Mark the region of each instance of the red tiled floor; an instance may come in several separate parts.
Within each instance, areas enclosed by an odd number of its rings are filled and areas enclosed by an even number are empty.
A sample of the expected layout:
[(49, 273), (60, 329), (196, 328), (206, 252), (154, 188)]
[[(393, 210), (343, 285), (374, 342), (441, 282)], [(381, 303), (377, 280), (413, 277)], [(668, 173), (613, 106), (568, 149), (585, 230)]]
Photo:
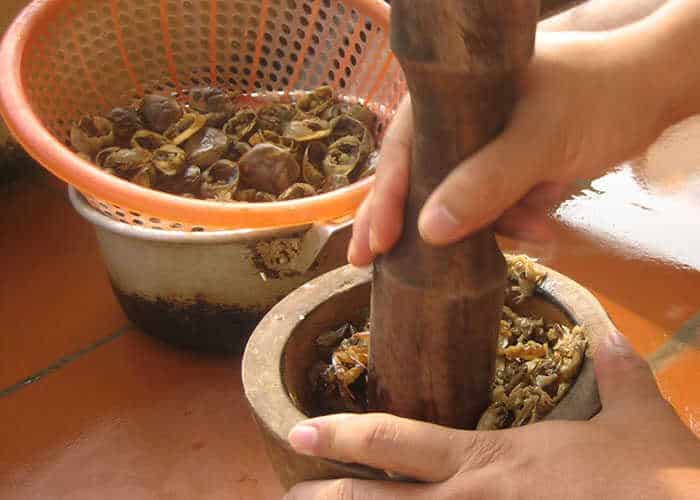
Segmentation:
[(599, 293), (597, 297), (618, 329), (630, 340), (639, 354), (643, 356), (649, 356), (663, 346), (666, 341), (671, 337), (673, 330), (665, 329), (657, 324), (652, 322), (648, 319), (625, 308), (604, 295)]
[(662, 391), (667, 399), (676, 409), (688, 426), (700, 437), (700, 383), (700, 349), (689, 347), (686, 351), (657, 374), (657, 378)]
[[(615, 304), (611, 313), (628, 311), (670, 334), (700, 310), (700, 268), (696, 269), (679, 266), (659, 260), (642, 258), (635, 254), (635, 248), (618, 248), (581, 230), (558, 225), (555, 238), (546, 244), (534, 244), (502, 239), (504, 248), (538, 257), (541, 262), (566, 275)], [(686, 231), (693, 231), (694, 221), (689, 218), (686, 222)], [(616, 319), (623, 319), (624, 315), (618, 314)]]
[(2, 278), (0, 282), (0, 307), (3, 333), (0, 337), (0, 352), (13, 354), (3, 358), (0, 368), (0, 388), (4, 388), (45, 367), (58, 358), (107, 335), (127, 322), (113, 296), (105, 268), (101, 261), (92, 228), (77, 215), (67, 201), (65, 192), (45, 183), (37, 183), (21, 189), (1, 200), (0, 221), (0, 254), (2, 261)]
[(130, 332), (57, 372), (0, 401), (0, 486), (0, 499), (76, 499), (132, 500), (149, 499), (234, 499), (256, 500), (279, 498), (281, 490), (264, 455), (261, 441), (242, 395), (239, 359), (218, 359), (175, 350), (134, 331)]

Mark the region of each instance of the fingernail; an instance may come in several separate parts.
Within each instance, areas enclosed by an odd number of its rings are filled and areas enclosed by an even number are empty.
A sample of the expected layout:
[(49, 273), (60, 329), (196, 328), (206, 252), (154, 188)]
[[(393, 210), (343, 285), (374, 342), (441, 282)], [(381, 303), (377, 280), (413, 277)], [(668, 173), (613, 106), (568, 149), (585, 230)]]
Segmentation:
[(375, 255), (379, 253), (378, 249), (379, 247), (377, 236), (373, 228), (370, 228), (369, 241), (370, 248), (371, 250)]
[(461, 226), (460, 220), (443, 204), (440, 204), (430, 207), (419, 216), (419, 230), (423, 238), (431, 242), (440, 243), (445, 242), (457, 236)]
[(291, 445), (297, 452), (308, 455), (312, 455), (319, 439), (318, 431), (315, 427), (307, 425), (298, 425), (292, 429), (288, 437)]

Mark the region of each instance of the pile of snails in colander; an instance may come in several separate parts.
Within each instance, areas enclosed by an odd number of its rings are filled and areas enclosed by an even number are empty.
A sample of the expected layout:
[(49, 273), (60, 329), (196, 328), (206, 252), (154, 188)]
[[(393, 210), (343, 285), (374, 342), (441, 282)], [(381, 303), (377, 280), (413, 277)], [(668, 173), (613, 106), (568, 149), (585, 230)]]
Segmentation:
[(116, 107), (106, 116), (86, 116), (71, 128), (70, 141), (76, 152), (109, 173), (142, 186), (185, 197), (230, 202), (268, 202), (298, 199), (339, 189), (373, 173), (377, 158), (375, 136), (377, 116), (363, 104), (353, 104), (337, 98), (331, 88), (325, 86), (295, 96), (258, 99), (212, 87), (197, 87), (181, 94), (168, 96), (148, 94), (132, 107)]

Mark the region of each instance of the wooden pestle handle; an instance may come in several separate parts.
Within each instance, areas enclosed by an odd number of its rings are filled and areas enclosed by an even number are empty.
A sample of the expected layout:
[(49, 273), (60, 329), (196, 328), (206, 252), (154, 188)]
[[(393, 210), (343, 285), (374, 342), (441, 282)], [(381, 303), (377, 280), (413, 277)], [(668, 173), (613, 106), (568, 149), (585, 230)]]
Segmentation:
[(496, 354), (496, 343), (506, 282), (506, 264), (490, 227), (449, 247), (437, 248), (424, 243), (417, 231), (417, 217), (427, 198), (460, 161), (474, 153), (501, 132), (514, 106), (517, 73), (527, 65), (532, 54), (540, 6), (538, 0), (393, 0), (391, 45), (405, 72), (412, 101), (415, 129), (409, 194), (406, 202), (404, 233), (393, 251), (376, 261), (372, 295), (372, 343), (368, 394), (371, 409), (459, 428), (473, 428), (488, 404)]
[(542, 20), (563, 12), (585, 2), (587, 0), (541, 0), (540, 19)]

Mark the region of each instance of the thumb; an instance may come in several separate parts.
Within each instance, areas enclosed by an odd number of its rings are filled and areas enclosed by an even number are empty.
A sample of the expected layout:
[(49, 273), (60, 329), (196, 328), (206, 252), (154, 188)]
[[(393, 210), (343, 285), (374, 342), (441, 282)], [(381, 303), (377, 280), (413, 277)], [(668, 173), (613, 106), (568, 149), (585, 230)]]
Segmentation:
[(619, 407), (644, 403), (645, 405), (654, 400), (663, 401), (651, 369), (646, 361), (637, 354), (623, 335), (615, 331), (601, 343), (595, 358), (595, 371), (604, 412)]
[(516, 119), (493, 141), (457, 166), (426, 202), (419, 219), (419, 229), (422, 236), (427, 242), (436, 245), (450, 244), (492, 223), (528, 193), (541, 179), (539, 173), (545, 171), (540, 161), (548, 156), (532, 149), (548, 142), (534, 140), (532, 128), (523, 127), (521, 120)]

